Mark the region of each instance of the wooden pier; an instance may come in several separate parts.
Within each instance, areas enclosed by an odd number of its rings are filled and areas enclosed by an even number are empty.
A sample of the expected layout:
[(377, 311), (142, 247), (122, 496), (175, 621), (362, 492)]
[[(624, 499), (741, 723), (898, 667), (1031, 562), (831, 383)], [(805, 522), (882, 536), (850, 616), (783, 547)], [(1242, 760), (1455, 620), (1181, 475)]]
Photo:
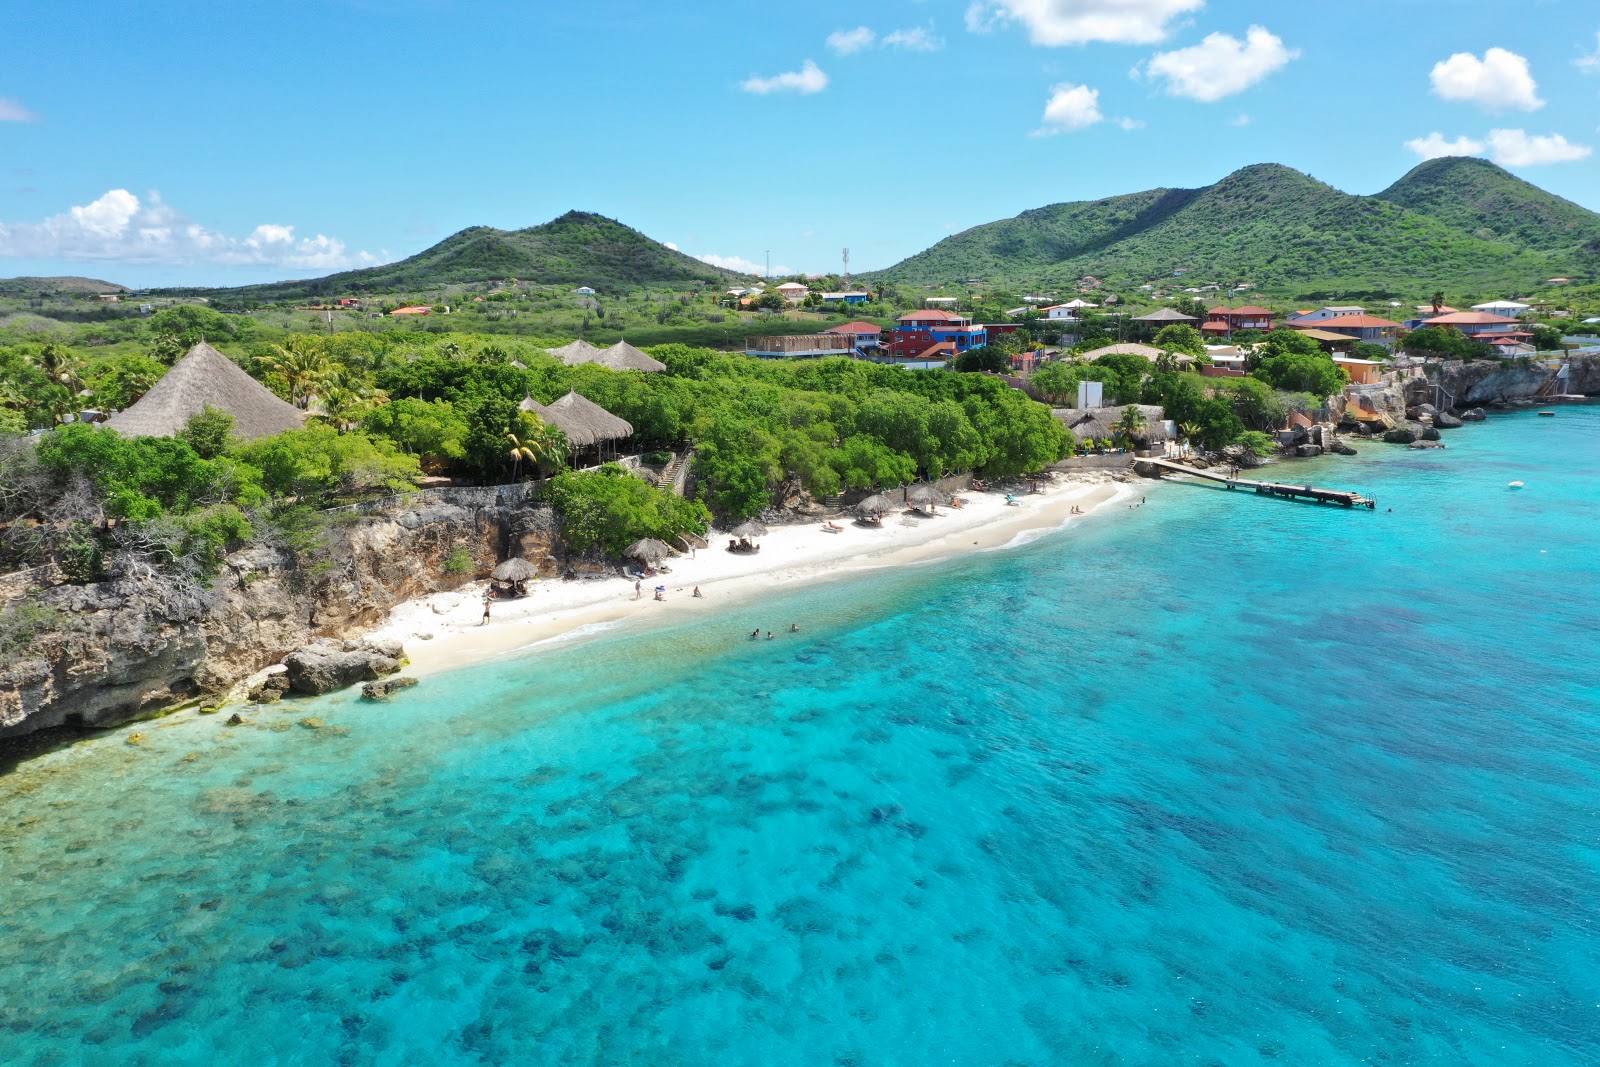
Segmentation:
[(1375, 511), (1376, 501), (1348, 491), (1320, 489), (1307, 485), (1295, 485), (1238, 478), (1159, 459), (1139, 460), (1161, 469), (1224, 483), (1229, 490), (1238, 488), (1251, 489), (1257, 494), (1321, 504), (1329, 504), (1347, 508), (1362, 507)]

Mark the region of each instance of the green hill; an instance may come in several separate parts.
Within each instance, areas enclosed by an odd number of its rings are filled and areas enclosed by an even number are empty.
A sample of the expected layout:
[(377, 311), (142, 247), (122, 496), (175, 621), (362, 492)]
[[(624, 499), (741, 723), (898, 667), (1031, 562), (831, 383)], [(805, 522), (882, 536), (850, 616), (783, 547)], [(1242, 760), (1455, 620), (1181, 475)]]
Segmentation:
[(1504, 241), (1529, 249), (1560, 250), (1600, 241), (1600, 215), (1530, 184), (1486, 160), (1469, 157), (1445, 157), (1421, 163), (1387, 189), (1377, 194), (1377, 198), (1422, 213), (1482, 239)]
[(0, 297), (33, 297), (41, 294), (54, 296), (78, 294), (122, 294), (130, 291), (127, 287), (97, 279), (72, 276), (50, 276), (46, 277), (21, 277), (0, 279)]
[[(1587, 231), (1574, 227), (1571, 241), (1532, 244), (1516, 235), (1479, 234), (1454, 221), (1380, 197), (1352, 196), (1280, 164), (1246, 166), (1213, 185), (1195, 190), (1158, 189), (1095, 201), (1058, 204), (966, 230), (872, 277), (877, 280), (936, 287), (978, 277), (991, 284), (1062, 287), (1090, 273), (1115, 286), (1170, 279), (1181, 269), (1187, 283), (1248, 281), (1266, 290), (1288, 294), (1321, 291), (1401, 292), (1433, 286), (1469, 291), (1528, 284), (1556, 269), (1573, 276), (1594, 274), (1600, 266), (1600, 251), (1581, 248)], [(1529, 190), (1600, 223), (1600, 217), (1527, 186)], [(1433, 205), (1455, 204), (1441, 191)]]
[(696, 284), (717, 285), (744, 277), (734, 272), (714, 267), (672, 249), (619, 222), (593, 213), (573, 211), (544, 224), (511, 232), (482, 226), (468, 228), (409, 258), (383, 266), (347, 271), (319, 278), (240, 287), (226, 291), (229, 295), (266, 302), (385, 293), (412, 293), (513, 278), (537, 284), (591, 286), (605, 293), (648, 287), (688, 288)]

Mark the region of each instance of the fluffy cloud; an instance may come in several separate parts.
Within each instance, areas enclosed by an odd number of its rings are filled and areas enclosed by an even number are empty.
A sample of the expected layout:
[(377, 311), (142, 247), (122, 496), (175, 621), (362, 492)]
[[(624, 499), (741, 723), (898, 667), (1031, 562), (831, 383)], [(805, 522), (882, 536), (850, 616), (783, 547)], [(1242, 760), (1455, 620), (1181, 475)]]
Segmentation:
[(987, 32), (1007, 23), (1020, 23), (1026, 28), (1032, 43), (1047, 46), (1059, 46), (1100, 42), (1147, 44), (1164, 40), (1168, 34), (1168, 23), (1179, 15), (1202, 8), (1205, 0), (976, 0), (966, 10), (966, 25), (972, 32)]
[(835, 32), (829, 35), (826, 40), (827, 47), (838, 55), (850, 55), (873, 47), (877, 39), (874, 31), (865, 26), (860, 26), (855, 29)]
[(1512, 108), (1529, 111), (1543, 107), (1545, 102), (1537, 96), (1537, 87), (1526, 58), (1501, 48), (1493, 47), (1486, 50), (1482, 60), (1470, 53), (1456, 53), (1432, 67), (1431, 78), (1433, 92), (1443, 99), (1473, 103), (1488, 111), (1497, 112)]
[(884, 46), (912, 52), (935, 52), (943, 49), (945, 41), (927, 28), (916, 27), (894, 31), (884, 36), (883, 41)]
[(1596, 46), (1594, 52), (1582, 55), (1574, 61), (1574, 65), (1581, 71), (1586, 74), (1600, 73), (1600, 32), (1596, 32)]
[(1449, 156), (1473, 156), (1481, 154), (1485, 148), (1484, 143), (1465, 136), (1460, 136), (1453, 140), (1447, 140), (1442, 133), (1435, 131), (1425, 137), (1412, 139), (1404, 142), (1405, 147), (1425, 160)]
[(860, 26), (854, 29), (830, 34), (826, 40), (827, 46), (838, 55), (850, 55), (879, 46), (911, 52), (934, 52), (944, 49), (945, 41), (933, 32), (931, 28), (916, 27), (892, 31), (879, 38), (870, 27)]
[(674, 242), (669, 241), (664, 243), (664, 247), (672, 251), (680, 251), (679, 246)]
[[(738, 255), (724, 256), (713, 254), (704, 254), (693, 257), (712, 266), (758, 276), (765, 274), (766, 269), (765, 265)], [(781, 276), (795, 273), (787, 265), (774, 264), (771, 269), (773, 274)]]
[(1591, 147), (1569, 143), (1561, 134), (1531, 135), (1521, 129), (1492, 129), (1487, 138), (1491, 160), (1505, 166), (1529, 166), (1581, 160), (1592, 154)]
[(142, 200), (125, 189), (114, 189), (92, 202), (34, 223), (0, 223), (0, 256), (182, 266), (208, 264), (273, 266), (292, 269), (331, 270), (373, 265), (384, 261), (366, 252), (350, 253), (342, 241), (322, 235), (297, 239), (292, 226), (269, 224), (258, 225), (249, 235), (239, 239), (198, 224), (163, 202), (155, 191)]
[(1099, 91), (1084, 85), (1064, 84), (1055, 85), (1043, 113), (1044, 126), (1034, 132), (1034, 136), (1049, 136), (1083, 129), (1100, 122), (1104, 117), (1099, 108), (1098, 97)]
[(1165, 81), (1165, 90), (1169, 95), (1185, 97), (1204, 102), (1213, 102), (1249, 88), (1300, 55), (1300, 51), (1286, 48), (1281, 39), (1261, 26), (1250, 26), (1243, 41), (1223, 33), (1211, 33), (1196, 46), (1155, 54), (1144, 67), (1146, 74)]
[(1125, 131), (1133, 131), (1144, 128), (1147, 124), (1145, 120), (1130, 117), (1120, 118), (1115, 120), (1118, 126)]
[(1581, 160), (1591, 155), (1593, 150), (1588, 146), (1570, 143), (1562, 134), (1531, 135), (1522, 129), (1492, 129), (1483, 142), (1464, 135), (1448, 141), (1439, 131), (1405, 142), (1405, 147), (1426, 159), (1448, 156), (1466, 156), (1486, 154), (1496, 163), (1510, 167), (1521, 167)]
[(806, 60), (799, 71), (784, 72), (770, 77), (754, 76), (741, 83), (741, 88), (746, 92), (762, 95), (785, 91), (791, 91), (803, 94), (813, 94), (823, 91), (829, 83), (829, 77), (811, 60)]
[(0, 97), (0, 122), (32, 122), (38, 120), (38, 116), (25, 107), (17, 99)]

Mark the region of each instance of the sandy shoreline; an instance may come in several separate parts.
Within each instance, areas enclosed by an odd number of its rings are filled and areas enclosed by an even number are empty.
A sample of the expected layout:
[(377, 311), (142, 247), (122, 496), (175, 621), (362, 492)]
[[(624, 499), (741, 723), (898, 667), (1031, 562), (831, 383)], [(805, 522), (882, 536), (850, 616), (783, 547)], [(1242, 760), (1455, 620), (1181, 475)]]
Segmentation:
[[(733, 555), (717, 545), (670, 561), (671, 573), (643, 582), (643, 598), (635, 600), (634, 583), (619, 576), (568, 581), (549, 579), (529, 583), (530, 595), (521, 600), (493, 602), (491, 622), (481, 625), (483, 583), (397, 605), (384, 625), (367, 634), (401, 641), (411, 661), (407, 674), (431, 674), (526, 649), (538, 644), (586, 636), (618, 625), (648, 625), (703, 614), (711, 618), (757, 595), (802, 582), (825, 581), (853, 571), (928, 562), (963, 553), (1003, 548), (1028, 536), (1072, 526), (1105, 507), (1139, 498), (1137, 486), (1108, 481), (1054, 483), (1038, 494), (1020, 497), (1018, 507), (1007, 506), (1003, 493), (965, 493), (963, 509), (941, 508), (936, 518), (918, 518), (900, 511), (885, 518), (882, 528), (866, 528), (847, 522), (842, 533), (826, 533), (819, 523), (774, 527), (757, 555)], [(657, 583), (666, 587), (664, 601), (652, 599)], [(704, 599), (691, 596), (697, 585)]]

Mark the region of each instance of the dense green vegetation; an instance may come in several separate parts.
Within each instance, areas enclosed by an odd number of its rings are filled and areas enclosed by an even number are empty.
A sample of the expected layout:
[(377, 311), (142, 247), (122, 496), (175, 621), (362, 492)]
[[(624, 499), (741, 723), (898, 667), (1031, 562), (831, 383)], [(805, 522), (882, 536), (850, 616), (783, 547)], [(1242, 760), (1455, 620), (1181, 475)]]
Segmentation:
[(1600, 253), (1600, 215), (1530, 184), (1486, 160), (1470, 157), (1446, 157), (1423, 162), (1375, 197), (1428, 216), (1480, 239), (1510, 243), (1520, 248), (1556, 251), (1585, 247), (1590, 254)]
[[(1352, 196), (1287, 167), (1268, 163), (1244, 168), (1209, 187), (1195, 190), (1158, 189), (1099, 200), (1052, 205), (959, 233), (872, 277), (902, 284), (944, 287), (974, 277), (993, 285), (1064, 287), (1091, 273), (1114, 287), (1169, 278), (1182, 269), (1186, 284), (1248, 281), (1265, 290), (1308, 296), (1338, 290), (1403, 293), (1420, 277), (1455, 290), (1477, 291), (1498, 286), (1528, 287), (1554, 273), (1591, 275), (1600, 270), (1599, 215), (1543, 193), (1483, 161), (1470, 167), (1418, 169), (1379, 197)], [(1496, 227), (1485, 221), (1501, 209), (1511, 209), (1512, 224)], [(1547, 224), (1566, 236), (1551, 236)]]
[(432, 289), (450, 285), (519, 279), (545, 285), (589, 286), (605, 292), (649, 286), (683, 287), (724, 285), (743, 277), (735, 272), (717, 268), (669, 248), (616, 221), (592, 213), (572, 211), (545, 224), (508, 232), (484, 226), (470, 227), (409, 258), (381, 266), (341, 272), (321, 278), (249, 286), (227, 291), (231, 296), (262, 302)]

